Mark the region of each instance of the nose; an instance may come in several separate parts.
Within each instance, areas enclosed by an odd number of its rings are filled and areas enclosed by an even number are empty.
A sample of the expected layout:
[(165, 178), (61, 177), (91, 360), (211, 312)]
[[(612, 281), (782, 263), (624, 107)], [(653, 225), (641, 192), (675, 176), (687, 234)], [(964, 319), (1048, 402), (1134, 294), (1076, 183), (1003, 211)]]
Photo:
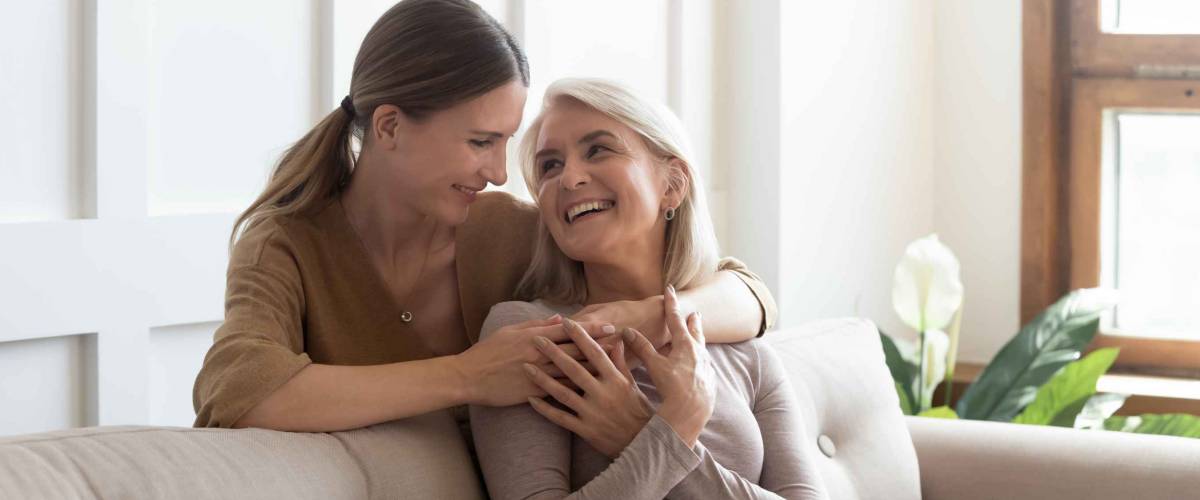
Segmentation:
[(487, 182), (499, 186), (505, 184), (507, 180), (506, 160), (508, 155), (501, 149), (501, 154), (495, 155), (495, 158), (485, 164), (481, 170), (481, 173)]
[(560, 185), (563, 189), (570, 190), (575, 190), (585, 185), (590, 181), (590, 177), (583, 166), (574, 161), (566, 160), (559, 178)]

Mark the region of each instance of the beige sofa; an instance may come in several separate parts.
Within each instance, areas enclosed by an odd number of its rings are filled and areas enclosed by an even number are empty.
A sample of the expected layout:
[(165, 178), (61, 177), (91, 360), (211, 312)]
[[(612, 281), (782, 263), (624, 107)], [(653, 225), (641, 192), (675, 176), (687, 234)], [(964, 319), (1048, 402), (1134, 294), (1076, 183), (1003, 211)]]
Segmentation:
[[(1054, 499), (1197, 498), (1200, 494), (1200, 440), (979, 422), (936, 420), (901, 416), (873, 324), (860, 319), (821, 321), (766, 336), (788, 365), (821, 475), (833, 499), (980, 499), (999, 498)], [(485, 493), (465, 443), (448, 413), (440, 412), (354, 431), (323, 434), (286, 433), (262, 430), (227, 430), (148, 427), (100, 427), (0, 438), (0, 498), (107, 498), (118, 499), (141, 498), (482, 498)]]

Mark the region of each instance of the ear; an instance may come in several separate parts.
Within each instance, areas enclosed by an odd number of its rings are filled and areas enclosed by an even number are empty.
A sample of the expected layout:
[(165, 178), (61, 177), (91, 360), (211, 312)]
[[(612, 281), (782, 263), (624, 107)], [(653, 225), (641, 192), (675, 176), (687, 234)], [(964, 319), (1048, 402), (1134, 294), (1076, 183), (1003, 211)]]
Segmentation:
[(397, 148), (397, 139), (400, 134), (402, 127), (406, 124), (407, 118), (399, 107), (391, 104), (383, 104), (376, 107), (372, 114), (368, 136), (380, 147), (389, 150)]
[(663, 206), (677, 208), (681, 205), (688, 195), (692, 176), (689, 165), (681, 159), (672, 157), (667, 160), (667, 187), (663, 197)]

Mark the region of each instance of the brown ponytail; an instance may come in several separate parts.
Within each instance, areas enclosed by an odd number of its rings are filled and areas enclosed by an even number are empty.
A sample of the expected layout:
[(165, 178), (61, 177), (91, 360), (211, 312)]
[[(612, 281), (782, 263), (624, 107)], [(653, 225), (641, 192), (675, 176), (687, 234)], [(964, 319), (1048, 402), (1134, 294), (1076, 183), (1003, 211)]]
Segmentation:
[(385, 104), (397, 105), (410, 118), (419, 119), (519, 79), (525, 86), (529, 84), (528, 65), (524, 54), (512, 35), (493, 18), (470, 0), (404, 0), (387, 11), (367, 33), (355, 59), (349, 94), (353, 114), (341, 108), (335, 109), (283, 154), (262, 194), (236, 219), (230, 239), (231, 248), (242, 233), (271, 217), (307, 212), (340, 193), (350, 179), (356, 160), (352, 147), (352, 135), (361, 139), (376, 107)]

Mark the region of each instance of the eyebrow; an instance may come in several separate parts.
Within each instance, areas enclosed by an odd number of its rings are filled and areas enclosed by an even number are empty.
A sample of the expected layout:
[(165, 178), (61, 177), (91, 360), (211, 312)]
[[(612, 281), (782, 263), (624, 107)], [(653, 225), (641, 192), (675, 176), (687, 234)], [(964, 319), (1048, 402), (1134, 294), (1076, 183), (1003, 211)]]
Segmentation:
[(590, 142), (600, 137), (606, 136), (611, 138), (616, 139), (616, 136), (612, 133), (608, 131), (600, 129), (602, 130), (596, 130), (589, 133), (580, 138), (578, 142), (580, 144)]
[(501, 138), (505, 136), (503, 133), (494, 131), (478, 130), (470, 130), (470, 133), (485, 136), (489, 138)]

